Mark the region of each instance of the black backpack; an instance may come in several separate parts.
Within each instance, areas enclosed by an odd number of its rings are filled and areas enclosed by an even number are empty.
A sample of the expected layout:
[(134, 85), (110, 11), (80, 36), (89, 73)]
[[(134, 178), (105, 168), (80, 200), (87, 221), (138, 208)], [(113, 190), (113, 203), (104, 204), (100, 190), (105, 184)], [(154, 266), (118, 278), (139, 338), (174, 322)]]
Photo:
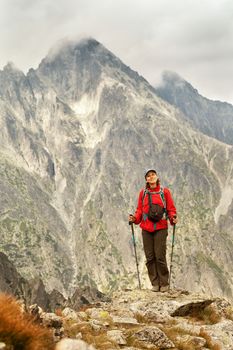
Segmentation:
[[(164, 191), (162, 187), (161, 188), (159, 192), (150, 192), (147, 188), (144, 192), (142, 201), (143, 201), (147, 193), (149, 197), (149, 206), (148, 219), (153, 222), (157, 222), (161, 220), (164, 216), (164, 219), (167, 219), (166, 200), (165, 201)], [(162, 207), (158, 204), (154, 204), (153, 205), (151, 195), (154, 194), (159, 194), (163, 203), (163, 207)]]

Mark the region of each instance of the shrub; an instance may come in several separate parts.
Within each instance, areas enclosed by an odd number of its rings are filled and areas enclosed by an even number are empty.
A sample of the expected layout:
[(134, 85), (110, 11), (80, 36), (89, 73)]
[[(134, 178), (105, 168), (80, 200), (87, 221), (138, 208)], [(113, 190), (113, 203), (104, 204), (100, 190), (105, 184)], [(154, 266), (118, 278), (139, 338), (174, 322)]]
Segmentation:
[(42, 349), (50, 350), (54, 350), (54, 343), (52, 334), (46, 329), (34, 323), (32, 318), (29, 314), (23, 313), (20, 304), (12, 297), (8, 295), (2, 293), (0, 296), (0, 339), (6, 344), (8, 348), (20, 350), (44, 350)]

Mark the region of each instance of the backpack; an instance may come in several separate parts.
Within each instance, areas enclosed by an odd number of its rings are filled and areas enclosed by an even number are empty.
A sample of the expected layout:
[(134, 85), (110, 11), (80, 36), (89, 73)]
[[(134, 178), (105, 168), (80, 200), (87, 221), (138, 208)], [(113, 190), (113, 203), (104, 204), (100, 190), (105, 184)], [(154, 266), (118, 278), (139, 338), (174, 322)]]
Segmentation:
[[(149, 197), (149, 206), (148, 219), (153, 222), (157, 222), (161, 220), (164, 217), (164, 219), (167, 219), (167, 217), (166, 202), (163, 188), (161, 187), (160, 191), (158, 192), (151, 192), (147, 189), (145, 189), (142, 200), (142, 203), (147, 193)], [(153, 205), (151, 195), (154, 194), (159, 194), (163, 203), (163, 207), (162, 207), (158, 204), (154, 204)]]

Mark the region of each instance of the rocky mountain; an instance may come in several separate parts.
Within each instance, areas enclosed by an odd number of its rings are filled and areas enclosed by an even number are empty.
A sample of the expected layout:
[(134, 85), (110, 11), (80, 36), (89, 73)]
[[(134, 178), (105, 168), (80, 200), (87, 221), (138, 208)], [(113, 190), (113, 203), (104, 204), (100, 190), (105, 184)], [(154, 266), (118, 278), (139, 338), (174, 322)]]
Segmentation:
[(197, 90), (189, 83), (183, 79), (176, 73), (166, 71), (163, 75), (162, 84), (156, 88), (156, 94), (173, 105), (183, 112), (185, 120), (189, 121), (192, 127), (211, 137), (215, 138), (225, 143), (232, 145), (233, 143), (233, 106), (229, 103), (217, 101), (212, 101), (200, 95)]
[(54, 312), (59, 309), (63, 309), (66, 307), (71, 307), (76, 310), (80, 309), (83, 306), (105, 301), (109, 301), (109, 298), (96, 289), (88, 287), (80, 287), (75, 290), (74, 294), (67, 299), (55, 289), (48, 293), (45, 288), (43, 281), (40, 279), (35, 278), (28, 281), (23, 278), (18, 272), (11, 261), (7, 257), (5, 254), (0, 252), (0, 294), (10, 295), (22, 301), (27, 310), (35, 305), (35, 304), (45, 311)]
[[(120, 287), (132, 287), (137, 285), (137, 279), (131, 233), (127, 220), (128, 214), (136, 208), (138, 192), (144, 185), (144, 169), (151, 166), (157, 169), (163, 185), (171, 188), (178, 210), (180, 221), (177, 226), (173, 267), (172, 284), (184, 288), (211, 293), (218, 293), (233, 299), (232, 259), (233, 243), (233, 146), (216, 139), (215, 134), (207, 136), (189, 121), (188, 117), (158, 96), (158, 92), (142, 77), (128, 67), (95, 39), (86, 39), (79, 42), (67, 42), (51, 50), (36, 70), (31, 69), (26, 76), (10, 63), (0, 73), (0, 226), (1, 237), (0, 248), (16, 266), (24, 278), (41, 277), (48, 291), (56, 288), (66, 296), (72, 294), (78, 286), (92, 285), (104, 292)], [(139, 230), (137, 229), (139, 268), (144, 287), (149, 286)], [(169, 251), (172, 244), (168, 241)]]
[(7, 257), (5, 254), (0, 252), (0, 292), (3, 293), (14, 296), (19, 299), (28, 307), (33, 304), (37, 304), (46, 311), (54, 310), (57, 308), (65, 306), (66, 300), (58, 291), (54, 290), (49, 294), (46, 292), (45, 287), (42, 280), (34, 278), (34, 279), (27, 281), (18, 273), (13, 264)]

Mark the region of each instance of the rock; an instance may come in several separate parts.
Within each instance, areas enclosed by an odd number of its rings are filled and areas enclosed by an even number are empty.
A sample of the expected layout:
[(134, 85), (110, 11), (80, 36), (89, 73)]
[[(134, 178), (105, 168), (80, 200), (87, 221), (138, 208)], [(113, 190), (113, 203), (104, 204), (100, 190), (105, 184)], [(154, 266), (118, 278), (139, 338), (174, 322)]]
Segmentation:
[(24, 300), (25, 300), (25, 292), (28, 288), (28, 284), (26, 280), (22, 278), (20, 274), (17, 271), (13, 264), (3, 252), (0, 252), (0, 292), (4, 292), (15, 296)]
[(71, 339), (66, 338), (62, 340), (56, 345), (56, 346), (55, 350), (97, 350), (91, 345), (89, 345), (85, 342), (81, 340)]
[(88, 316), (86, 312), (82, 311), (78, 311), (80, 312), (77, 312), (78, 317), (83, 320), (86, 321), (88, 320)]
[(233, 346), (233, 321), (231, 320), (225, 319), (220, 322), (216, 324), (203, 326), (200, 332), (200, 336), (204, 331), (204, 334), (207, 334), (212, 340), (212, 342), (217, 344), (225, 350), (232, 350)]
[(28, 305), (36, 304), (41, 307), (44, 311), (50, 311), (49, 308), (49, 294), (46, 292), (44, 284), (42, 280), (38, 278), (35, 278), (28, 281), (29, 285), (29, 286), (26, 293), (26, 300)]
[(28, 309), (29, 313), (33, 316), (34, 321), (35, 321), (39, 323), (43, 322), (42, 321), (42, 317), (41, 316), (43, 312), (41, 308), (36, 304), (32, 304), (34, 305), (30, 305)]
[(86, 313), (90, 318), (95, 319), (108, 319), (110, 317), (109, 313), (101, 308), (90, 308), (86, 310)]
[(91, 327), (94, 331), (99, 331), (102, 327), (102, 323), (97, 320), (90, 320), (89, 323)]
[(134, 334), (135, 337), (142, 342), (143, 342), (143, 346), (147, 346), (147, 347), (152, 345), (157, 347), (160, 349), (166, 349), (175, 348), (175, 346), (171, 340), (166, 336), (164, 332), (163, 332), (158, 328), (154, 326), (147, 326), (149, 327), (145, 327), (139, 331)]
[(68, 307), (66, 307), (63, 311), (62, 309), (62, 314), (65, 318), (70, 320), (79, 321), (79, 318), (77, 313), (72, 309)]
[(224, 299), (217, 298), (210, 306), (209, 308), (214, 312), (221, 317), (228, 318), (228, 317), (232, 317), (233, 319), (233, 310), (232, 306), (229, 301), (228, 301)]
[(47, 327), (58, 328), (62, 327), (63, 326), (63, 322), (61, 317), (56, 315), (53, 313), (42, 313), (42, 315), (41, 316), (43, 325)]
[(208, 300), (204, 300), (195, 302), (187, 303), (181, 306), (170, 315), (172, 316), (192, 316), (197, 315), (201, 312), (208, 306), (212, 303), (213, 303), (214, 299), (210, 299)]
[(82, 333), (80, 332), (76, 334), (75, 338), (78, 339), (82, 339)]
[(108, 297), (95, 288), (92, 288), (88, 286), (87, 287), (81, 288), (76, 289), (72, 297), (68, 299), (67, 305), (73, 309), (79, 311), (80, 307), (84, 305), (95, 304), (98, 302), (109, 302), (110, 300)]
[(60, 309), (64, 308), (67, 302), (67, 299), (58, 291), (54, 289), (53, 289), (51, 293), (49, 293), (49, 310), (50, 312), (54, 312), (58, 309)]
[(120, 345), (126, 345), (127, 343), (123, 333), (121, 330), (110, 330), (112, 331), (108, 331), (107, 334), (108, 338), (116, 343)]
[(179, 341), (183, 344), (186, 344), (187, 348), (190, 347), (190, 348), (192, 347), (194, 348), (195, 346), (195, 350), (202, 349), (206, 344), (206, 339), (205, 339), (201, 337), (194, 336), (188, 335), (181, 335), (179, 336), (175, 339)]
[(137, 325), (139, 324), (136, 318), (126, 317), (112, 316), (112, 320), (114, 324), (123, 325)]
[(172, 317), (170, 316), (166, 306), (164, 302), (161, 308), (159, 305), (161, 303), (149, 303), (151, 304), (139, 302), (137, 303), (130, 304), (130, 310), (133, 311), (135, 317), (143, 322), (148, 322), (150, 321), (158, 323), (163, 323), (169, 321), (167, 320), (172, 320)]
[(206, 340), (200, 337), (195, 336), (191, 336), (190, 343), (194, 345), (195, 347), (195, 349), (203, 348), (206, 344)]

